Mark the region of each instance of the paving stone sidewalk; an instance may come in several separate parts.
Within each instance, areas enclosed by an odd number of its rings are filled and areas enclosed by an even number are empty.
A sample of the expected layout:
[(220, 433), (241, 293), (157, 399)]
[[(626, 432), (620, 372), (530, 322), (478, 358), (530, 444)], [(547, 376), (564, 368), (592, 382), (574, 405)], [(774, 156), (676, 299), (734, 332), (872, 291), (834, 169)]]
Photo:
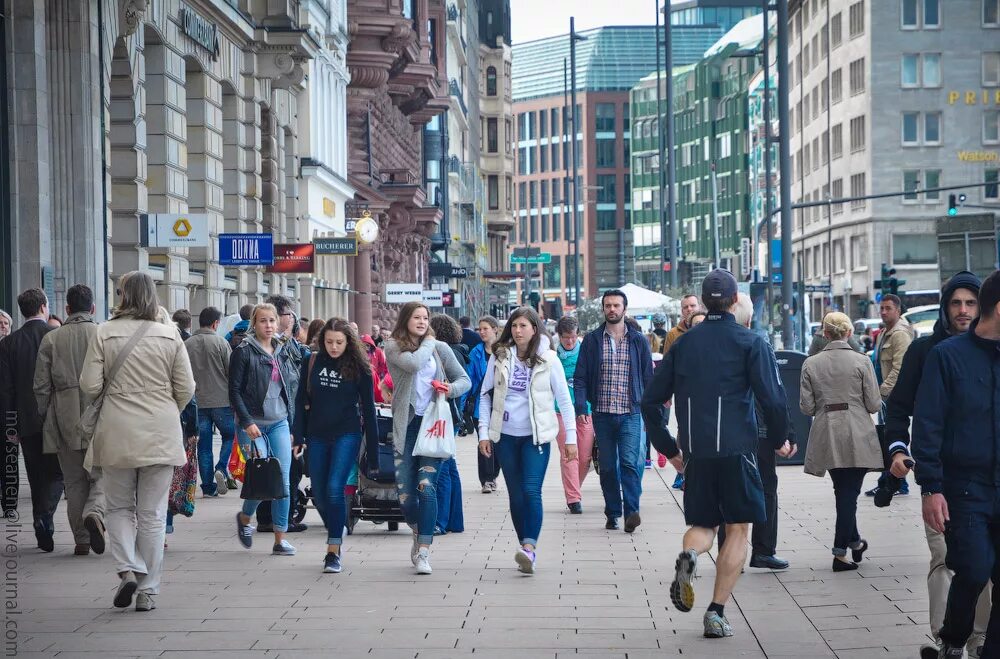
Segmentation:
[[(156, 611), (139, 613), (110, 606), (117, 583), (110, 555), (75, 557), (63, 505), (57, 516), (56, 552), (45, 555), (36, 548), (30, 524), (4, 526), (7, 601), (6, 644), (21, 657), (315, 657), (563, 659), (572, 656), (633, 659), (672, 656), (720, 659), (731, 657), (917, 657), (919, 644), (928, 641), (926, 587), (927, 552), (916, 494), (898, 498), (889, 509), (875, 509), (870, 498), (861, 500), (859, 524), (871, 547), (859, 572), (833, 574), (830, 568), (834, 505), (831, 481), (804, 475), (799, 467), (779, 467), (780, 552), (793, 566), (781, 574), (748, 568), (725, 612), (736, 630), (732, 639), (710, 640), (701, 637), (701, 615), (711, 596), (714, 565), (709, 557), (700, 561), (696, 610), (684, 615), (670, 605), (668, 588), (684, 528), (680, 493), (671, 489), (672, 469), (645, 471), (641, 528), (633, 535), (605, 530), (598, 476), (591, 471), (584, 486), (584, 515), (567, 514), (554, 454), (544, 487), (545, 515), (536, 576), (518, 574), (512, 557), (516, 547), (503, 483), (498, 494), (481, 495), (476, 476), (475, 441), (462, 438), (459, 459), (465, 492), (465, 533), (436, 538), (432, 551), (433, 576), (416, 577), (409, 560), (409, 534), (361, 521), (344, 546), (345, 571), (338, 575), (321, 574), (325, 535), (317, 512), (309, 510), (307, 533), (289, 535), (299, 554), (291, 558), (270, 556), (270, 534), (260, 534), (251, 552), (239, 547), (232, 518), (239, 505), (238, 494), (198, 500), (194, 518), (177, 518), (165, 557), (165, 573)], [(31, 517), (26, 483), (22, 486), (20, 512)]]

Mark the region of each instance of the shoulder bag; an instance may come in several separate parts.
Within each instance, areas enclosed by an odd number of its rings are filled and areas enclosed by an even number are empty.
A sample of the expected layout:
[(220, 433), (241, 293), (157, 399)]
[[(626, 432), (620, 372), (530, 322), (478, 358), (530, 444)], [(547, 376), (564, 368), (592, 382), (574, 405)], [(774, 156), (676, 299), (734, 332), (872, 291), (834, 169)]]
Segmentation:
[(85, 443), (89, 444), (93, 438), (100, 415), (104, 400), (110, 387), (129, 354), (146, 333), (153, 321), (144, 321), (117, 355), (110, 369), (105, 377), (104, 384), (100, 393), (87, 407), (81, 415), (77, 428), (78, 432)]
[(244, 475), (244, 483), (240, 495), (243, 500), (267, 501), (286, 498), (290, 495), (284, 486), (280, 464), (277, 458), (271, 452), (265, 436), (264, 440), (268, 447), (268, 452), (267, 456), (262, 456), (257, 448), (256, 440), (250, 439), (250, 453), (247, 457)]

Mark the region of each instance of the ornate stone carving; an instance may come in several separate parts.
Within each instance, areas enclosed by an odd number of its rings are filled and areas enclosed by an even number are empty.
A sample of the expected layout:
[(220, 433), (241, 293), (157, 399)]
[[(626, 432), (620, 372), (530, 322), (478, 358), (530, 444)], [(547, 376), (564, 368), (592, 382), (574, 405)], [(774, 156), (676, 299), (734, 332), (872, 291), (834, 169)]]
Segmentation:
[(392, 28), (389, 34), (383, 38), (381, 44), (384, 51), (388, 53), (400, 54), (410, 45), (416, 42), (416, 36), (408, 22), (397, 22)]
[(301, 84), (305, 77), (305, 59), (293, 55), (286, 51), (263, 51), (258, 54), (258, 75), (272, 80), (272, 87), (282, 89)]
[(351, 86), (375, 89), (384, 86), (388, 81), (389, 77), (389, 73), (385, 68), (376, 66), (370, 66), (350, 65), (349, 68), (351, 76)]
[(147, 0), (124, 0), (120, 10), (121, 20), (120, 24), (124, 27), (123, 36), (129, 36), (135, 33), (142, 23), (147, 7)]

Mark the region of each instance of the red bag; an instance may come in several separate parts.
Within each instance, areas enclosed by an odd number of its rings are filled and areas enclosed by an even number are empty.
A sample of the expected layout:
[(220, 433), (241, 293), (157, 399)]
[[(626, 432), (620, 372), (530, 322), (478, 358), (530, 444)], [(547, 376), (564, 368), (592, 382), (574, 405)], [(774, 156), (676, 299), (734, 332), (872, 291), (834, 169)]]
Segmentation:
[(245, 471), (245, 459), (239, 446), (238, 438), (235, 438), (232, 445), (232, 449), (227, 468), (231, 477), (243, 483)]

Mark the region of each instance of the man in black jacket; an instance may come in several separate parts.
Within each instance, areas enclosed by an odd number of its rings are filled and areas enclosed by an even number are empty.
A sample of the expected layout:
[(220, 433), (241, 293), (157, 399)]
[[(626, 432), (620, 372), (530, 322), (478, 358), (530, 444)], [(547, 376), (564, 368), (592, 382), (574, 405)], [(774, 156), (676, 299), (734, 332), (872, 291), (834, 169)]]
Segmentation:
[(38, 352), (43, 337), (53, 329), (46, 323), (49, 315), (48, 300), (41, 289), (29, 289), (18, 295), (18, 305), (25, 322), (20, 328), (0, 343), (0, 412), (4, 427), (5, 452), (3, 470), (3, 507), (6, 515), (16, 514), (18, 490), (18, 444), (23, 453), (32, 499), (33, 525), (39, 548), (49, 553), (54, 550), (54, 513), (63, 493), (63, 478), (56, 455), (43, 453), (42, 422), (34, 394), (33, 383)]
[[(1000, 477), (1000, 412), (997, 408), (1000, 397), (1000, 270), (984, 280), (978, 297), (980, 317), (972, 322), (968, 331), (938, 343), (927, 354), (914, 406), (912, 451), (916, 464), (916, 479), (922, 490), (922, 510), (925, 523), (938, 533), (944, 533), (947, 547), (946, 566), (954, 572), (948, 594), (944, 622), (938, 633), (942, 643), (937, 657), (960, 658), (973, 631), (977, 603), (984, 588), (993, 576), (994, 597), (998, 595), (997, 554), (1000, 549)], [(991, 615), (982, 657), (1000, 657), (1000, 615)]]
[[(965, 333), (979, 314), (978, 299), (981, 282), (972, 272), (964, 271), (956, 274), (942, 288), (940, 315), (931, 336), (919, 338), (912, 342), (904, 357), (897, 383), (887, 402), (886, 413), (885, 440), (892, 467), (886, 475), (886, 491), (896, 491), (900, 477), (904, 479), (910, 470), (906, 463), (910, 456), (908, 451), (910, 418), (913, 414), (915, 398), (928, 353), (937, 345), (950, 337)], [(929, 619), (932, 635), (936, 638), (943, 624), (948, 593), (952, 579), (951, 571), (946, 566), (946, 542), (943, 534), (925, 524), (925, 532), (931, 557), (928, 575)], [(983, 644), (991, 608), (991, 591), (987, 586), (978, 601), (974, 632), (968, 643), (969, 655), (975, 657), (975, 650)], [(929, 657), (937, 657), (939, 641), (934, 646), (928, 645), (921, 650)]]
[[(757, 463), (758, 438), (755, 404), (759, 406), (768, 434), (766, 443), (781, 456), (788, 456), (786, 399), (773, 352), (764, 339), (736, 323), (730, 308), (738, 302), (737, 285), (732, 273), (717, 268), (704, 278), (701, 297), (709, 312), (705, 321), (684, 333), (671, 347), (642, 397), (642, 411), (650, 441), (656, 449), (667, 456), (678, 470), (685, 472), (684, 514), (688, 526), (670, 592), (672, 601), (679, 611), (690, 611), (694, 605), (693, 579), (699, 555), (711, 549), (719, 526), (726, 525), (727, 541), (719, 552), (713, 598), (703, 618), (704, 635), (715, 639), (734, 635), (723, 610), (744, 566), (749, 525), (766, 521), (765, 498)], [(674, 442), (666, 428), (663, 403), (672, 396), (678, 421), (678, 441)]]

